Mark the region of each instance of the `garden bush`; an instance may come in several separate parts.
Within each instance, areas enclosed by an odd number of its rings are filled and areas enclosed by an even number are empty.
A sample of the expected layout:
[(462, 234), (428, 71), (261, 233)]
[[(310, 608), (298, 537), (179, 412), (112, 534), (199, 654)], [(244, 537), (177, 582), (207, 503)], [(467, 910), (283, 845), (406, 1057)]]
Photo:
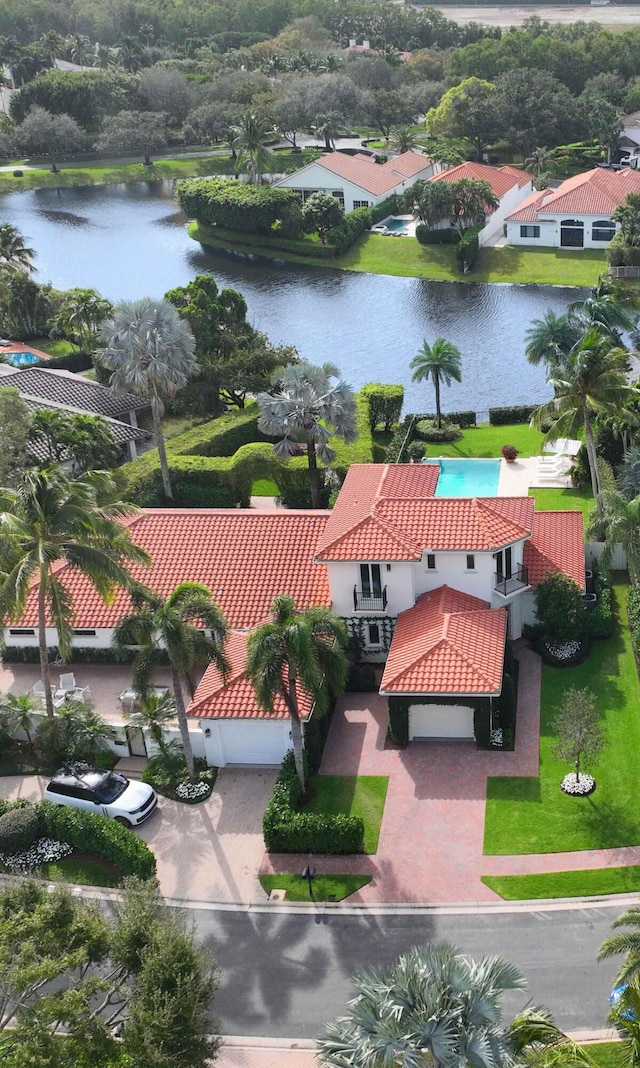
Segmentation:
[(359, 208), (347, 214), (341, 224), (331, 229), (327, 236), (328, 243), (334, 247), (337, 255), (341, 255), (351, 247), (358, 237), (372, 226), (372, 216), (369, 208)]
[(409, 738), (409, 699), (401, 697), (388, 697), (388, 712), (389, 716), (388, 733), (392, 740), (398, 745), (404, 747), (408, 744)]
[(399, 421), (404, 400), (404, 388), (400, 385), (396, 385), (377, 383), (367, 383), (360, 389), (360, 396), (367, 399), (369, 410), (369, 423), (372, 431), (380, 424), (384, 425), (384, 430), (389, 432), (394, 424)]
[(628, 615), (634, 651), (639, 670), (640, 670), (640, 584), (635, 583), (629, 588), (628, 601)]
[(522, 405), (518, 406), (508, 406), (489, 408), (489, 423), (493, 426), (513, 425), (528, 422), (532, 414), (536, 409), (537, 405)]
[(598, 562), (596, 560), (592, 566), (594, 574), (594, 591), (597, 597), (595, 610), (585, 612), (584, 631), (589, 637), (597, 639), (606, 639), (612, 636), (615, 626), (615, 619), (613, 611), (611, 587), (607, 571), (598, 566)]
[(423, 245), (458, 244), (460, 241), (460, 235), (457, 230), (449, 227), (437, 229), (432, 229), (425, 224), (419, 223), (416, 227), (416, 237), (419, 243)]
[(480, 249), (479, 242), (479, 236), (480, 227), (474, 227), (468, 229), (463, 232), (455, 246), (455, 254), (456, 262), (459, 272), (465, 274), (471, 271), (476, 261)]
[(208, 225), (220, 225), (228, 230), (247, 233), (268, 234), (277, 221), (282, 222), (287, 237), (293, 237), (302, 232), (302, 219), (299, 195), (293, 191), (258, 185), (250, 185), (225, 179), (201, 178), (179, 180), (176, 185), (176, 198), (181, 208), (188, 216)]
[(416, 462), (420, 462), (425, 457), (426, 451), (426, 447), (424, 441), (413, 440), (405, 449), (407, 458)]
[(127, 828), (104, 816), (56, 805), (47, 801), (41, 801), (34, 806), (40, 819), (41, 830), (44, 836), (63, 841), (75, 848), (94, 854), (115, 865), (125, 874), (144, 879), (153, 877), (156, 869), (156, 858), (144, 841)]
[(362, 819), (344, 814), (334, 815), (297, 811), (302, 796), (295, 768), (293, 753), (289, 752), (283, 761), (280, 772), (263, 818), (263, 832), (266, 849), (275, 852), (334, 854), (362, 853), (364, 848), (364, 825)]
[(536, 618), (543, 627), (544, 642), (553, 644), (566, 643), (580, 639), (584, 628), (584, 618), (585, 612), (580, 589), (575, 581), (561, 572), (550, 573), (536, 588), (534, 594)]
[(405, 451), (409, 443), (413, 440), (413, 436), (415, 432), (415, 418), (411, 415), (407, 415), (394, 434), (387, 448), (386, 459), (387, 463), (395, 463), (400, 462), (405, 459)]
[(422, 441), (431, 442), (451, 442), (459, 440), (462, 436), (462, 432), (459, 425), (445, 421), (441, 427), (438, 427), (435, 420), (420, 419), (415, 425), (415, 433)]
[(210, 227), (198, 222), (189, 228), (190, 236), (205, 246), (228, 242), (238, 247), (246, 246), (247, 250), (263, 249), (267, 252), (281, 252), (321, 259), (331, 259), (335, 257), (336, 251), (333, 245), (320, 243), (322, 242), (305, 237), (295, 239), (287, 237), (281, 228), (276, 226), (267, 234), (244, 234), (231, 230), (226, 230), (220, 226)]
[(398, 201), (399, 199), (396, 194), (393, 194), (380, 203), (369, 209), (371, 214), (371, 225), (374, 225), (391, 215), (395, 215), (398, 210), (399, 205)]
[(0, 818), (0, 854), (8, 855), (24, 851), (34, 843), (40, 835), (40, 822), (37, 813), (33, 807), (25, 807), (5, 812)]
[(93, 367), (93, 361), (90, 355), (77, 351), (73, 351), (63, 355), (51, 358), (46, 361), (46, 369), (61, 369), (76, 373), (87, 371)]
[[(466, 410), (468, 411), (462, 411), (443, 413), (442, 418), (448, 422), (456, 424), (462, 429), (468, 429), (477, 425), (477, 415), (475, 411)], [(415, 416), (417, 420), (429, 420), (433, 421), (436, 417), (435, 413), (431, 412)]]

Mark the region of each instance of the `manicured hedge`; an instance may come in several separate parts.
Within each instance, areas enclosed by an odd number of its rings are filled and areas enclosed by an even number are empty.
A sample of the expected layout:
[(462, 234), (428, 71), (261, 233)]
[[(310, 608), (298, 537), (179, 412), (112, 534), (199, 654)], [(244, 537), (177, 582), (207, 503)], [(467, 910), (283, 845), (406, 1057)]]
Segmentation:
[(606, 639), (612, 636), (615, 628), (615, 619), (613, 611), (611, 587), (607, 571), (599, 567), (596, 560), (592, 566), (594, 574), (594, 591), (597, 596), (596, 606), (594, 610), (585, 612), (585, 629), (588, 636), (597, 639)]
[(489, 423), (494, 426), (511, 425), (528, 422), (531, 416), (538, 406), (534, 405), (522, 405), (518, 406), (509, 406), (489, 408)]
[(391, 215), (395, 214), (398, 209), (398, 198), (397, 194), (393, 194), (377, 205), (369, 209), (371, 214), (372, 226)]
[(93, 361), (91, 356), (81, 352), (73, 351), (66, 354), (43, 361), (40, 365), (49, 369), (62, 369), (77, 373), (87, 371), (93, 367)]
[(450, 227), (446, 228), (432, 229), (425, 224), (419, 223), (416, 228), (416, 237), (419, 243), (423, 245), (456, 244), (460, 243), (460, 235), (458, 231)]
[(333, 854), (362, 853), (364, 848), (364, 825), (362, 819), (344, 814), (335, 815), (299, 812), (298, 808), (301, 798), (301, 792), (295, 768), (293, 753), (289, 752), (284, 760), (270, 800), (263, 816), (263, 832), (266, 848), (273, 852)]
[(321, 259), (333, 259), (336, 254), (335, 246), (306, 238), (295, 239), (288, 238), (276, 227), (267, 234), (243, 234), (236, 231), (226, 230), (219, 226), (210, 227), (202, 223), (194, 223), (189, 229), (190, 236), (205, 246), (229, 243), (238, 248), (245, 246), (248, 251), (264, 249), (265, 253), (281, 252)]
[(463, 232), (455, 246), (455, 256), (458, 269), (463, 274), (469, 273), (473, 268), (479, 252), (479, 227), (467, 229)]
[(341, 224), (331, 229), (327, 236), (328, 243), (334, 247), (337, 255), (341, 255), (349, 249), (353, 244), (372, 224), (372, 215), (369, 208), (359, 208), (347, 214)]
[(395, 385), (379, 383), (367, 383), (361, 388), (360, 396), (366, 398), (369, 406), (369, 424), (373, 431), (378, 424), (383, 424), (386, 431), (390, 430), (393, 424), (397, 423), (400, 417), (404, 400), (404, 388), (400, 385)]
[[(443, 413), (443, 418), (448, 422), (456, 424), (463, 429), (477, 426), (477, 416), (475, 411), (467, 411), (463, 411)], [(416, 416), (416, 420), (434, 420), (436, 417), (435, 413), (425, 413)]]
[[(115, 663), (132, 662), (134, 655), (134, 651), (122, 650), (115, 650), (111, 648), (81, 647), (74, 645), (72, 653), (72, 662), (77, 664), (84, 663)], [(6, 645), (2, 651), (2, 660), (6, 663), (21, 663), (34, 664), (39, 663), (39, 650), (37, 646), (18, 646)], [(59, 650), (55, 647), (48, 647), (49, 662), (53, 663), (59, 656)]]
[(176, 197), (181, 208), (188, 216), (208, 225), (219, 225), (228, 230), (246, 233), (267, 234), (278, 220), (281, 224), (284, 236), (293, 237), (302, 232), (302, 215), (299, 195), (291, 190), (249, 184), (218, 178), (181, 179), (176, 186)]
[(407, 415), (402, 422), (394, 434), (387, 448), (386, 458), (386, 462), (391, 463), (401, 462), (406, 459), (403, 449), (413, 440), (413, 428), (410, 434), (409, 429), (413, 427), (415, 420), (414, 415)]
[(409, 738), (409, 699), (401, 697), (388, 697), (388, 709), (389, 717), (388, 732), (391, 738), (396, 744), (404, 747), (408, 744)]
[(640, 671), (640, 584), (636, 583), (630, 587), (628, 597), (628, 615), (631, 633), (633, 647), (639, 669)]

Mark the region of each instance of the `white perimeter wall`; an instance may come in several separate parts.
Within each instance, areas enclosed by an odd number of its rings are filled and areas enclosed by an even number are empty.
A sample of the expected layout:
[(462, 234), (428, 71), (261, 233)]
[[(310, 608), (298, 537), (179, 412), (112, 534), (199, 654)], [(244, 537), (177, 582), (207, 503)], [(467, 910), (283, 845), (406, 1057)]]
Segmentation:
[(500, 200), (499, 207), (488, 218), (485, 226), (479, 235), (479, 242), (481, 246), (501, 235), (503, 231), (504, 222), (507, 216), (514, 212), (524, 199), (532, 193), (532, 182), (528, 181), (523, 187), (516, 185), (506, 192)]

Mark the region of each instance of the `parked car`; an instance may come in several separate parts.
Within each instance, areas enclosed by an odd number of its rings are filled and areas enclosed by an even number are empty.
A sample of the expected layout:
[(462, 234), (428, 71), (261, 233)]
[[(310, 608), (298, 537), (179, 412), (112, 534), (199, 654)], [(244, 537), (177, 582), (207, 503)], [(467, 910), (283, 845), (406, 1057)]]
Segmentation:
[(132, 781), (122, 775), (112, 771), (102, 771), (89, 767), (66, 766), (53, 776), (44, 791), (44, 798), (58, 805), (69, 806), (109, 817), (124, 825), (131, 827), (141, 824), (151, 815), (158, 803), (158, 796), (150, 785), (137, 781)]

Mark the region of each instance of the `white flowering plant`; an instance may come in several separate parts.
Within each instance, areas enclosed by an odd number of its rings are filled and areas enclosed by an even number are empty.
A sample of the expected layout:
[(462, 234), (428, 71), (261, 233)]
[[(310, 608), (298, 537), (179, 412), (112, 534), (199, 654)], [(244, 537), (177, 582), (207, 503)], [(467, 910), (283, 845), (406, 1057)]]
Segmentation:
[(175, 790), (175, 795), (178, 800), (190, 800), (203, 799), (211, 793), (212, 786), (210, 782), (201, 781), (195, 782), (182, 782), (178, 784)]
[(555, 660), (559, 662), (566, 662), (575, 659), (579, 653), (581, 648), (581, 642), (577, 640), (572, 640), (562, 643), (555, 643), (545, 642), (545, 647), (549, 655)]
[(25, 874), (32, 871), (40, 865), (57, 861), (73, 853), (72, 847), (67, 843), (48, 838), (41, 838), (26, 850), (13, 854), (0, 854), (0, 860), (5, 868), (14, 874)]
[(564, 793), (575, 796), (586, 796), (594, 791), (596, 785), (594, 777), (589, 774), (583, 773), (578, 777), (574, 771), (564, 776), (561, 783), (561, 788)]

